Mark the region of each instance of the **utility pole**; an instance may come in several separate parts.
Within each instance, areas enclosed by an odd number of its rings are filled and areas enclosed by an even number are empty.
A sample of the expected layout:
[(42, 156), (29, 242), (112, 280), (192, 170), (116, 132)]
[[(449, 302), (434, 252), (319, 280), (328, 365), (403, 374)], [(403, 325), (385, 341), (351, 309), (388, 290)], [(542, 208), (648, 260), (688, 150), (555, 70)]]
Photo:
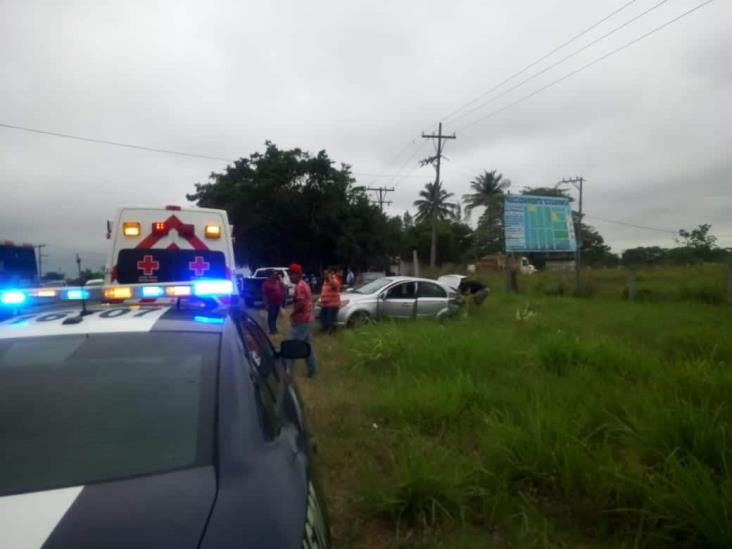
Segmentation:
[(396, 191), (393, 187), (389, 188), (381, 186), (382, 187), (367, 187), (366, 190), (371, 191), (377, 192), (379, 197), (378, 202), (380, 209), (383, 213), (383, 204), (391, 205), (391, 201), (387, 201), (383, 198), (385, 198), (386, 193)]
[(81, 276), (81, 259), (78, 253), (76, 255), (76, 261), (78, 270), (79, 278), (79, 283), (80, 287), (82, 285)]
[(46, 247), (46, 244), (38, 244), (33, 247), (38, 249), (38, 278), (39, 282), (41, 281), (43, 274), (42, 268), (43, 252), (42, 248)]
[(576, 292), (579, 293), (580, 289), (581, 250), (583, 241), (581, 232), (582, 228), (583, 210), (583, 186), (584, 178), (580, 176), (566, 179), (562, 178), (562, 183), (571, 183), (579, 192), (579, 220), (575, 227), (576, 239), (575, 269), (576, 271)]
[[(442, 135), (442, 122), (440, 122), (438, 128), (438, 135), (431, 134), (429, 135), (422, 133), (422, 138), (431, 139), (437, 139), (437, 152), (435, 156), (422, 160), (422, 165), (435, 162), (436, 176), (433, 195), (433, 200), (438, 199), (441, 188), (440, 174), (441, 166), (441, 161), (443, 149), (443, 140), (450, 139), (457, 139), (454, 133), (450, 136)], [(436, 250), (437, 228), (437, 214), (436, 210), (432, 212), (432, 228), (430, 258), (430, 266), (435, 268), (436, 262)]]

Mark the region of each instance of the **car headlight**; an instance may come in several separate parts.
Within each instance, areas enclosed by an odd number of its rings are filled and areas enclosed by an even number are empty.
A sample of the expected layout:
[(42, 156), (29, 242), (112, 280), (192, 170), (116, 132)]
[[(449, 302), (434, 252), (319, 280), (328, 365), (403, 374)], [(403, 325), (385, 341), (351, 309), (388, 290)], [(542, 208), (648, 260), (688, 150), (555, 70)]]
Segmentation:
[(341, 300), (340, 306), (338, 307), (342, 308), (348, 305), (351, 302), (348, 300)]

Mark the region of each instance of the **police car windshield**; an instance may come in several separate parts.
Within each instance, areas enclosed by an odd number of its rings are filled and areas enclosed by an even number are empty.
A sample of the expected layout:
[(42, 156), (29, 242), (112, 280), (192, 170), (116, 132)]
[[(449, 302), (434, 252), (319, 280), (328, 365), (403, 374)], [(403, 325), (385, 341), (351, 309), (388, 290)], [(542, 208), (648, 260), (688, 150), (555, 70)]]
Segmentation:
[(212, 463), (215, 392), (215, 377), (219, 338), (218, 334), (147, 332), (45, 337), (0, 340), (0, 496), (83, 484), (167, 471)]

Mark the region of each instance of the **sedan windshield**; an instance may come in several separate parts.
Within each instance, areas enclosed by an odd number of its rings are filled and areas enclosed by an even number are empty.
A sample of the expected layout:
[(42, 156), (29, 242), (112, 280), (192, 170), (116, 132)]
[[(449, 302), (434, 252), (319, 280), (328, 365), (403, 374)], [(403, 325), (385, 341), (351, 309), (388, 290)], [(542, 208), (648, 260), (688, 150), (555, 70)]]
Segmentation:
[(215, 381), (219, 334), (147, 332), (12, 339), (0, 342), (0, 495), (51, 489), (154, 473), (212, 463)]
[(389, 278), (383, 277), (372, 281), (368, 283), (353, 290), (353, 292), (361, 294), (372, 294), (377, 292), (392, 282), (393, 280)]

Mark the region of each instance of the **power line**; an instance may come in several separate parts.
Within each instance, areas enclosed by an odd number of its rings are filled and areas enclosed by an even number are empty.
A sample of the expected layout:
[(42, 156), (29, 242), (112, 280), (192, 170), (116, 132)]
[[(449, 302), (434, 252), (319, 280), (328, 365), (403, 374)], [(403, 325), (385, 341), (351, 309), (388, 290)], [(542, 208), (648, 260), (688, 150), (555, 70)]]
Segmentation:
[(531, 93), (526, 95), (511, 103), (480, 117), (473, 121), (461, 127), (456, 131), (463, 131), (514, 106), (519, 104), (560, 83), (574, 76), (596, 64), (658, 32), (707, 5), (715, 0), (707, 0), (676, 17), (613, 50), (574, 70), (538, 89)]
[(674, 235), (678, 234), (678, 230), (674, 230), (664, 229), (631, 223), (622, 221), (607, 219), (599, 216), (593, 215), (585, 214), (585, 217), (598, 220), (603, 222), (647, 230), (664, 233), (669, 233)]
[(0, 127), (37, 134), (47, 135), (80, 141), (119, 147), (180, 156), (213, 160), (218, 160), (228, 162), (233, 162), (232, 158), (226, 158), (200, 154), (183, 152), (171, 150), (131, 144), (81, 136), (63, 133), (20, 126), (3, 123), (0, 123)]
[(511, 87), (494, 96), (486, 101), (480, 103), (476, 106), (456, 116), (453, 120), (459, 119), (469, 115), (478, 110), (526, 84), (569, 60), (605, 39), (628, 26), (669, 1), (670, 0), (661, 0), (661, 1), (635, 16), (618, 26), (559, 60), (551, 64)]
[[(678, 230), (665, 229), (643, 225), (622, 221), (609, 219), (594, 215), (584, 214), (585, 217), (608, 223), (640, 229), (658, 232), (667, 234), (678, 235)], [(732, 238), (732, 234), (714, 234), (714, 236), (721, 238)]]
[(516, 77), (522, 74), (538, 64), (597, 27), (635, 2), (637, 0), (631, 0), (574, 36), (549, 52), (526, 66), (517, 72), (513, 74), (487, 91), (461, 106), (442, 118), (443, 121), (450, 119), (457, 113), (475, 103), (496, 90)]

